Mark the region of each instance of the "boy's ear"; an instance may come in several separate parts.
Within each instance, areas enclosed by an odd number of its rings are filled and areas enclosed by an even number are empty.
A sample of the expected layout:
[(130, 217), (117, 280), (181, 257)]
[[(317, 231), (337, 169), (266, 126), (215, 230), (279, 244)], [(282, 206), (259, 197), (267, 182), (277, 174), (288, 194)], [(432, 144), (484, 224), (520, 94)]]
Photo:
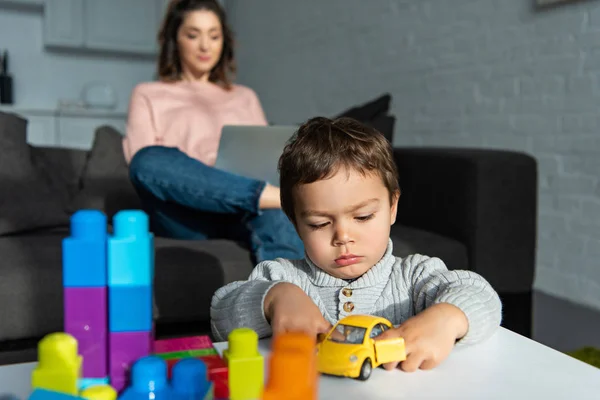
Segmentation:
[(390, 225), (393, 225), (396, 221), (398, 204), (401, 193), (398, 189), (392, 196), (391, 211), (390, 216), (391, 222), (390, 220)]

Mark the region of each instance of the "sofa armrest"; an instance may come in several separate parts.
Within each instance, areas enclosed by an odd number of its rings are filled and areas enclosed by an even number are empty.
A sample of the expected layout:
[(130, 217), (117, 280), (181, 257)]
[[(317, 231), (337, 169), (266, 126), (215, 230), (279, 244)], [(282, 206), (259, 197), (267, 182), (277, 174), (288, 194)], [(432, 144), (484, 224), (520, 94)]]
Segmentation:
[(521, 152), (481, 149), (435, 148), (394, 148), (394, 156), (399, 172), (399, 180), (402, 193), (399, 201), (398, 222), (405, 225), (427, 230), (461, 241), (467, 246), (469, 262), (467, 268), (481, 274), (500, 292), (511, 293), (532, 291), (535, 264), (537, 221), (537, 161), (531, 156)]

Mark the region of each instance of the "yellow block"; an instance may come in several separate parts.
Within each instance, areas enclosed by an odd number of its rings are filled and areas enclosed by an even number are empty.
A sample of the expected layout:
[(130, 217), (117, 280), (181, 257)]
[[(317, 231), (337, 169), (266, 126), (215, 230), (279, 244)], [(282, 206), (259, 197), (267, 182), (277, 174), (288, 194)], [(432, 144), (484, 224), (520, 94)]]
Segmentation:
[(249, 328), (239, 328), (232, 331), (228, 338), (228, 349), (223, 352), (224, 358), (228, 365), (228, 378), (230, 397), (231, 400), (250, 400), (259, 399), (262, 393), (264, 382), (264, 360), (262, 355), (258, 351), (258, 334)]
[(78, 395), (78, 388), (77, 382), (81, 375), (82, 362), (82, 358), (78, 353), (78, 343), (74, 337), (66, 333), (60, 332), (46, 335), (38, 344), (38, 364), (32, 374), (32, 388), (52, 390), (61, 393), (73, 395)]
[(98, 385), (96, 386), (89, 387), (81, 391), (80, 397), (90, 400), (117, 400), (117, 393), (115, 389), (108, 385)]

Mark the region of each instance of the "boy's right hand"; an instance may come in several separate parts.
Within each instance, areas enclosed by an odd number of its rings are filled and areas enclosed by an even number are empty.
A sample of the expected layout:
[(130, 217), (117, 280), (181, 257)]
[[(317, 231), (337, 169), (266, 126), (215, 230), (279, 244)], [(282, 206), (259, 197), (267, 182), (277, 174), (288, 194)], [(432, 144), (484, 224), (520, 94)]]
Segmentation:
[(265, 297), (264, 306), (265, 315), (271, 326), (274, 336), (287, 332), (303, 332), (314, 337), (321, 333), (326, 333), (333, 327), (323, 316), (320, 310), (306, 293), (296, 285), (285, 282), (277, 284), (270, 289)]

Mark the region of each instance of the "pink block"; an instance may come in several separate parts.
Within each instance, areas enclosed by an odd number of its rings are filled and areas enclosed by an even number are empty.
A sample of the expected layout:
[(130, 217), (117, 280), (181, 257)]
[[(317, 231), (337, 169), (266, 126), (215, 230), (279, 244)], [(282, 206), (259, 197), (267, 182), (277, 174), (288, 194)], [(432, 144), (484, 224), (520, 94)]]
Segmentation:
[(110, 332), (109, 347), (110, 352), (109, 359), (111, 385), (118, 391), (120, 390), (117, 386), (123, 388), (123, 385), (129, 381), (129, 371), (134, 362), (141, 358), (150, 354), (153, 337), (152, 332), (148, 331), (141, 331), (137, 332)]
[(153, 354), (161, 354), (165, 353), (189, 350), (194, 350), (212, 348), (213, 344), (209, 337), (205, 335), (203, 336), (197, 336), (180, 338), (159, 340), (154, 342), (153, 349)]
[(83, 369), (82, 374), (84, 378), (103, 378), (108, 376), (108, 329), (107, 306), (107, 292), (106, 287), (64, 287), (64, 331), (72, 335), (78, 342), (79, 353), (83, 356)]

